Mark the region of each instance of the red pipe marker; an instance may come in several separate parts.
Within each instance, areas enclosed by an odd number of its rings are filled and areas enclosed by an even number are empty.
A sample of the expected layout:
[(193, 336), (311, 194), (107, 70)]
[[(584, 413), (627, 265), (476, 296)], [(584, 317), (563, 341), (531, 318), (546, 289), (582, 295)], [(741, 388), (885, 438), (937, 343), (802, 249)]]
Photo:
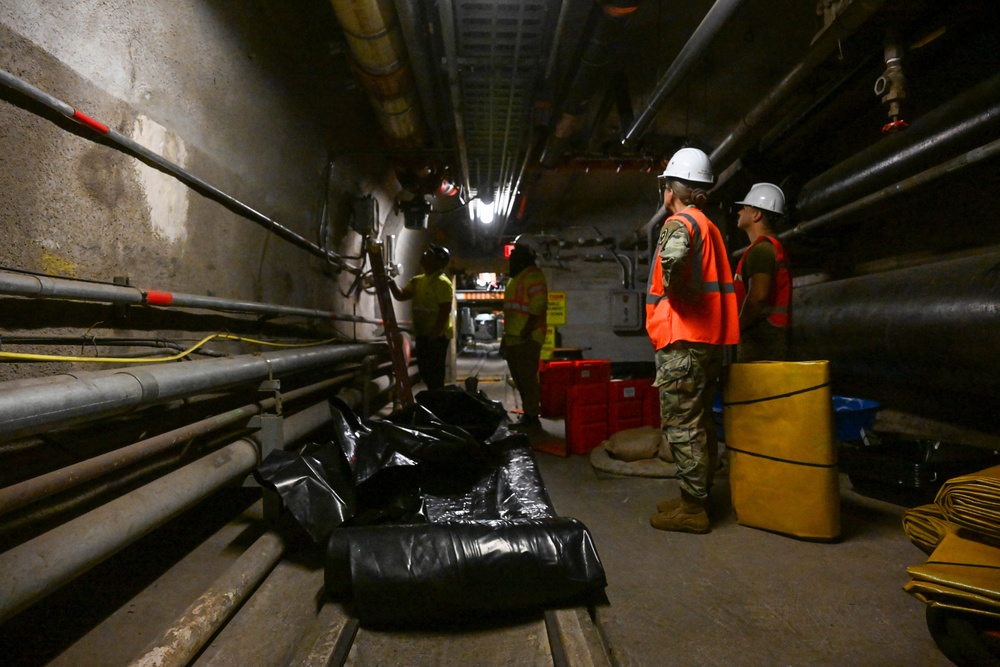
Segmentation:
[(172, 293), (161, 291), (151, 291), (153, 290), (145, 292), (145, 299), (147, 304), (152, 305), (161, 305), (166, 306), (171, 304), (173, 300)]
[(75, 120), (103, 134), (109, 134), (109, 128), (98, 121), (84, 114), (78, 110), (74, 109), (74, 113), (73, 116)]

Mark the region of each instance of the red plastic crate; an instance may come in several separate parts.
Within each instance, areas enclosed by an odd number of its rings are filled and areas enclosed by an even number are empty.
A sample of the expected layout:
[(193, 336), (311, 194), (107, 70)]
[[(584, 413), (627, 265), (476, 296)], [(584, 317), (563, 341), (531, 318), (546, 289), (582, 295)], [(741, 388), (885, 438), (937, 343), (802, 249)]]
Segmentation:
[(576, 360), (572, 361), (543, 361), (540, 367), (541, 403), (541, 415), (545, 417), (563, 417), (567, 415), (566, 393), (570, 386), (582, 383), (605, 383), (610, 381), (610, 360)]
[(608, 392), (607, 383), (585, 382), (573, 385), (566, 391), (566, 441), (570, 454), (586, 454), (608, 438), (607, 412), (608, 408)]
[(608, 383), (608, 435), (627, 429), (638, 428), (647, 424), (648, 420), (646, 403), (647, 395), (657, 389), (652, 386), (653, 378), (613, 380)]

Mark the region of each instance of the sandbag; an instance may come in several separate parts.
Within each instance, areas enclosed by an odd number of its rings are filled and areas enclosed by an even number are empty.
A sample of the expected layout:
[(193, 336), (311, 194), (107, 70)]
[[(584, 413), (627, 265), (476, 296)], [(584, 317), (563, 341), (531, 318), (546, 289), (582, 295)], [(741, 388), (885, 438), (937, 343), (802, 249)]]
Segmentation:
[[(649, 426), (636, 428), (623, 430), (610, 435), (612, 436), (601, 444), (611, 457), (623, 461), (630, 462), (657, 457), (664, 439), (662, 430)], [(672, 457), (666, 460), (672, 461)]]

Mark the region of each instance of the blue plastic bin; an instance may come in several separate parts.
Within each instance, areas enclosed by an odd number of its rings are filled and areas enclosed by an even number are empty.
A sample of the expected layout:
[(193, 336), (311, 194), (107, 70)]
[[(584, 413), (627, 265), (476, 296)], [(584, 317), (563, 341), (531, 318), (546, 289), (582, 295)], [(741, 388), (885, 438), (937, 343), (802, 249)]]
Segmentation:
[(880, 406), (879, 402), (866, 399), (837, 396), (833, 396), (835, 436), (838, 441), (845, 442), (859, 441), (862, 437), (861, 430), (872, 431), (876, 414)]

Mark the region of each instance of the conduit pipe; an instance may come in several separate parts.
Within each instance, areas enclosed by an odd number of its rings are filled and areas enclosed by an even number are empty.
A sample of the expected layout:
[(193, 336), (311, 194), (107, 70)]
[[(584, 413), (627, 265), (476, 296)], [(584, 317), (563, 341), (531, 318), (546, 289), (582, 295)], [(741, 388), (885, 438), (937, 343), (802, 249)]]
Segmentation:
[(828, 359), (835, 373), (903, 382), (929, 390), (954, 390), (968, 395), (984, 393), (995, 396), (1000, 385), (1000, 253), (991, 253), (798, 288), (794, 292), (793, 335), (797, 359)]
[(285, 550), (285, 542), (282, 536), (273, 532), (267, 532), (259, 538), (196, 600), (137, 658), (130, 663), (130, 667), (186, 667), (200, 650), (279, 562)]
[(104, 124), (75, 109), (66, 103), (21, 80), (5, 70), (0, 70), (0, 83), (105, 137), (113, 143), (171, 175), (201, 194), (225, 206), (234, 212), (259, 225), (286, 241), (315, 255), (335, 263), (342, 268), (356, 274), (361, 272), (360, 268), (346, 265), (338, 255), (331, 253), (312, 243), (300, 235), (199, 178), (181, 167)]
[[(251, 417), (273, 409), (277, 403), (277, 397), (271, 397), (212, 416), (112, 451), (4, 488), (0, 489), (0, 516), (46, 497), (69, 489), (96, 478), (128, 467), (192, 439), (207, 435), (233, 425), (247, 422)], [(281, 394), (282, 403), (286, 404), (347, 382), (356, 374), (344, 374), (317, 383)]]
[(826, 58), (837, 49), (841, 42), (861, 27), (884, 4), (884, 0), (853, 0), (837, 16), (832, 23), (814, 38), (803, 58), (790, 73), (763, 97), (754, 108), (745, 115), (741, 122), (714, 150), (709, 156), (718, 173), (722, 171), (719, 167), (734, 160), (767, 129), (765, 124), (784, 108), (783, 103)]
[(906, 130), (888, 135), (873, 145), (814, 178), (803, 186), (797, 199), (796, 209), (801, 217), (809, 217), (843, 204), (971, 148), (997, 136), (1000, 131), (1000, 73), (955, 97), (916, 121)]
[[(246, 476), (259, 464), (259, 447), (249, 439), (240, 439), (190, 464), (12, 549), (0, 555), (0, 570), (5, 574), (0, 580), (0, 624), (8, 619), (198, 503), (215, 491)], [(283, 445), (290, 444), (330, 420), (330, 404), (324, 401), (284, 420)]]
[(471, 195), (471, 182), (469, 161), (465, 133), (463, 115), (463, 107), (458, 69), (458, 58), (455, 34), (454, 15), (452, 0), (438, 0), (439, 21), (446, 59), (447, 73), (461, 171), (467, 201)]
[(362, 358), (375, 353), (378, 348), (369, 344), (347, 344), (271, 352), (258, 355), (243, 355), (225, 359), (192, 361), (187, 363), (146, 366), (141, 369), (119, 369), (94, 373), (82, 380), (70, 379), (57, 380), (49, 384), (20, 386), (8, 391), (0, 383), (0, 441), (29, 435), (56, 428), (128, 412), (140, 406), (274, 378), (303, 370), (333, 365)]
[(0, 294), (37, 298), (65, 299), (79, 301), (129, 305), (151, 305), (161, 307), (190, 308), (224, 312), (237, 312), (279, 316), (297, 316), (376, 324), (381, 324), (381, 320), (371, 320), (327, 311), (179, 293), (160, 290), (143, 290), (135, 287), (0, 270)]
[(742, 0), (717, 0), (709, 10), (691, 37), (683, 47), (671, 65), (658, 82), (646, 105), (632, 124), (623, 134), (622, 145), (633, 145), (654, 120), (664, 102), (688, 73), (693, 65), (702, 58), (719, 32), (728, 20), (742, 4)]

